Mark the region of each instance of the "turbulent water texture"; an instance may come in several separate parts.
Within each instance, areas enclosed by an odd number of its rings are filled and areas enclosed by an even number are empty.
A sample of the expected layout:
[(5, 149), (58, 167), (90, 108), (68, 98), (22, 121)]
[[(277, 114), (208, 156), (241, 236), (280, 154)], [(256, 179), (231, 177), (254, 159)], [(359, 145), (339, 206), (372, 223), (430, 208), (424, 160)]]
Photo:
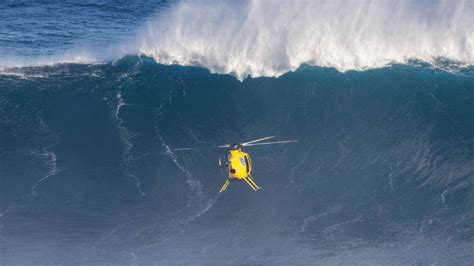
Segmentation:
[[(29, 1), (3, 1), (0, 5), (0, 265), (361, 265), (471, 265), (474, 261), (474, 92), (472, 1), (264, 1), (107, 1)], [(273, 135), (276, 140), (299, 139), (295, 144), (247, 147), (254, 163), (253, 176), (262, 189), (254, 193), (246, 184), (232, 183), (224, 194), (217, 194), (225, 179), (216, 162), (225, 155), (223, 150), (173, 151), (180, 147), (198, 147), (246, 141)]]
[[(98, 66), (65, 65), (56, 67), (25, 69), (27, 76), (3, 76), (0, 83), (1, 227), (1, 264), (153, 264), (308, 264), (319, 263), (338, 264), (350, 261), (356, 264), (469, 264), (473, 262), (474, 226), (474, 78), (472, 73), (452, 74), (423, 67), (397, 66), (373, 71), (340, 73), (335, 70), (306, 67), (278, 78), (249, 79), (241, 83), (231, 76), (211, 74), (200, 68), (159, 65), (148, 59), (128, 58), (115, 63)], [(222, 151), (173, 152), (173, 147), (206, 146), (254, 139), (268, 135), (301, 140), (296, 144), (247, 148), (253, 157), (255, 180), (264, 188), (256, 194), (244, 184), (232, 184), (227, 192), (220, 196), (216, 193), (225, 180), (217, 165), (217, 158), (224, 156)]]

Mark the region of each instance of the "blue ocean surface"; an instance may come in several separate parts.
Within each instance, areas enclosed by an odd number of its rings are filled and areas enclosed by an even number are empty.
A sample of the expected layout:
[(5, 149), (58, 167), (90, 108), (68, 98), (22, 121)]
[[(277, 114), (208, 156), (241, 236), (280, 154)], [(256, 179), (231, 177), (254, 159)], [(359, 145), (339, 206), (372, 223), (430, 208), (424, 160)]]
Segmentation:
[[(471, 1), (218, 1), (84, 1), (8, 0), (0, 3), (0, 265), (473, 265), (474, 256), (474, 28), (471, 23), (474, 7)], [(233, 182), (225, 193), (217, 193), (227, 177), (218, 166), (218, 158), (224, 159), (225, 149), (173, 150), (184, 147), (196, 148), (243, 142), (275, 135), (275, 140), (298, 139), (297, 143), (248, 147), (243, 149), (252, 156), (254, 181), (263, 188), (255, 193), (245, 183)]]

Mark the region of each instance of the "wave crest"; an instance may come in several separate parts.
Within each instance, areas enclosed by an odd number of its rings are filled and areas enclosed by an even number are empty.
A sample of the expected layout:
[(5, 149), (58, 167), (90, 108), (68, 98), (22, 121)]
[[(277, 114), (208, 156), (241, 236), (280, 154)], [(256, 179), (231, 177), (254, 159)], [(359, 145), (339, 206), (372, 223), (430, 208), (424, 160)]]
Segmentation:
[(470, 1), (345, 1), (341, 0), (323, 1), (252, 0), (243, 2), (225, 1), (217, 4), (213, 1), (202, 0), (198, 1), (183, 1), (175, 5), (165, 14), (161, 14), (151, 19), (138, 33), (136, 49), (139, 54), (150, 56), (162, 64), (199, 65), (218, 73), (230, 73), (242, 79), (249, 75), (254, 76), (277, 76), (296, 69), (303, 64), (335, 68), (341, 71), (366, 69), (384, 66), (391, 63), (405, 63), (413, 59), (429, 62), (443, 58), (472, 65), (474, 61), (474, 33), (471, 18), (474, 13), (474, 4)]

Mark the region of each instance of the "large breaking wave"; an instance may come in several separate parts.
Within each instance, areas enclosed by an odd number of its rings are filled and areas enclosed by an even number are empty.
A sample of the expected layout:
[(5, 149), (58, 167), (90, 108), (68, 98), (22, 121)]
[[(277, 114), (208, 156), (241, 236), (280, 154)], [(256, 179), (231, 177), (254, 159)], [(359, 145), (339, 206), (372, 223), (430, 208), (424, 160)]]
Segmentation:
[[(129, 39), (97, 50), (85, 48), (51, 56), (34, 54), (23, 61), (13, 53), (2, 58), (1, 66), (55, 65), (4, 69), (0, 81), (0, 265), (62, 264), (109, 265), (196, 264), (210, 265), (235, 264), (310, 265), (314, 264), (407, 265), (467, 265), (473, 262), (474, 218), (474, 71), (473, 62), (472, 3), (468, 1), (345, 1), (253, 1), (241, 2), (179, 1), (158, 12)], [(222, 151), (202, 150), (179, 153), (172, 148), (206, 146), (256, 139), (268, 135), (300, 140), (292, 145), (247, 147), (254, 161), (254, 177), (263, 189), (256, 194), (244, 184), (234, 183), (225, 194), (216, 193), (226, 178), (216, 165)], [(446, 67), (463, 65), (462, 71), (441, 71), (431, 65), (441, 63)], [(198, 65), (219, 73), (229, 73), (237, 77), (213, 74), (202, 68), (167, 64)], [(246, 76), (278, 76), (245, 79)], [(27, 49), (19, 44), (17, 50)]]

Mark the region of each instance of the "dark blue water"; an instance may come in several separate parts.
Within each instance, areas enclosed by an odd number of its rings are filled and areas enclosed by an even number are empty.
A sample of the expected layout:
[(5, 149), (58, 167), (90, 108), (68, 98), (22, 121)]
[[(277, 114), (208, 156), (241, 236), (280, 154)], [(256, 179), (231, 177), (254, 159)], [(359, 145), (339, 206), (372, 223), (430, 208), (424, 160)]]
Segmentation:
[[(206, 68), (159, 64), (152, 59), (133, 55), (100, 64), (66, 64), (11, 69), (0, 76), (0, 265), (242, 265), (315, 265), (472, 265), (474, 258), (474, 71), (471, 66), (455, 71), (441, 70), (425, 63), (397, 64), (371, 70), (340, 72), (334, 69), (305, 65), (280, 77), (247, 78), (241, 82), (230, 75), (211, 74)], [(82, 37), (60, 37), (57, 42), (46, 44), (40, 40), (49, 38), (34, 30), (13, 30), (8, 27), (19, 27), (21, 20), (15, 17), (13, 24), (0, 22), (2, 49), (12, 56), (35, 54), (34, 45), (44, 54), (52, 54), (81, 39), (97, 44), (113, 36), (119, 38), (131, 30), (123, 21), (138, 25), (142, 16), (168, 4), (91, 2), (85, 6), (73, 1), (62, 4), (26, 1), (4, 4), (3, 13), (16, 14), (14, 10), (30, 10), (44, 15), (47, 7), (69, 10), (87, 10), (77, 16), (75, 22), (48, 18), (65, 24)], [(244, 184), (232, 184), (224, 195), (217, 194), (225, 179), (217, 165), (217, 159), (223, 156), (222, 151), (206, 150), (179, 153), (172, 148), (208, 146), (256, 139), (274, 134), (279, 139), (299, 139), (299, 143), (276, 146), (247, 147), (254, 161), (253, 176), (263, 190), (255, 193)], [(21, 36), (31, 36), (33, 44), (14, 44)], [(99, 29), (115, 25), (116, 29), (103, 36)], [(81, 19), (93, 24), (84, 24), (79, 32), (75, 29)], [(33, 23), (45, 23), (24, 14)], [(8, 39), (13, 40), (10, 49), (4, 49)]]
[(0, 67), (9, 66), (20, 66), (36, 64), (47, 64), (65, 61), (91, 61), (98, 57), (110, 58), (108, 54), (116, 51), (112, 44), (116, 44), (130, 40), (134, 35), (137, 28), (152, 14), (158, 13), (169, 6), (168, 1), (159, 0), (141, 1), (131, 1), (125, 0), (119, 1), (103, 0), (91, 1), (69, 0), (60, 2), (44, 0), (23, 0), (15, 1), (7, 0), (0, 2)]

